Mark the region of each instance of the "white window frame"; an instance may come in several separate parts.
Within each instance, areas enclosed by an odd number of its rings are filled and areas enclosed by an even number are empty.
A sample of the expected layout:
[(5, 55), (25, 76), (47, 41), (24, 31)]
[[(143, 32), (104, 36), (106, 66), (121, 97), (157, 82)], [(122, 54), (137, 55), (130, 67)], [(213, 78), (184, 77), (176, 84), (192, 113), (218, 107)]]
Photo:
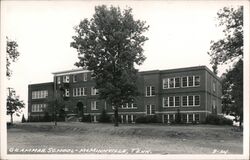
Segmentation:
[(31, 112), (43, 112), (45, 108), (46, 109), (47, 108), (47, 104), (43, 103), (44, 104), (32, 104), (32, 107)]
[(73, 81), (74, 83), (77, 82), (77, 75), (75, 73), (73, 76)]
[[(195, 87), (200, 86), (201, 80), (200, 76), (196, 75), (194, 77), (194, 85)], [(198, 77), (199, 79), (199, 84), (197, 86), (195, 83), (195, 78)]]
[[(175, 107), (181, 107), (180, 106), (180, 96), (170, 96), (166, 97), (163, 97), (162, 103), (164, 104), (162, 104), (163, 108)], [(170, 97), (173, 97), (173, 106), (170, 106)], [(179, 105), (177, 106), (176, 103), (176, 97), (179, 97)], [(165, 105), (165, 100), (167, 100), (167, 105)]]
[[(146, 90), (145, 88), (146, 92), (145, 95), (146, 93), (146, 97), (151, 97), (156, 95), (156, 89), (155, 91), (155, 95), (152, 95), (152, 88), (157, 89), (153, 86), (146, 86)], [(149, 95), (147, 95), (147, 90), (148, 92), (147, 88), (149, 87)]]
[[(182, 107), (195, 107), (200, 106), (200, 101), (201, 101), (200, 99), (200, 95), (189, 95), (185, 96), (181, 96), (182, 104), (181, 103)], [(195, 105), (195, 96), (199, 96), (199, 105)], [(189, 105), (189, 96), (190, 96), (194, 97), (192, 98), (193, 100), (193, 105)], [(183, 97), (186, 97), (187, 99), (187, 105), (183, 105)]]
[[(185, 77), (181, 77), (181, 84), (182, 88), (184, 88), (188, 87), (188, 81), (188, 76), (183, 76)], [(183, 86), (183, 78), (187, 78), (186, 84), (187, 84), (186, 86)]]
[(83, 73), (83, 81), (87, 81), (87, 73)]
[(69, 89), (65, 89), (65, 97), (69, 97), (70, 95)]
[(95, 101), (91, 101), (91, 110), (98, 110), (97, 107), (98, 107), (97, 104), (99, 102)]
[[(156, 115), (154, 114), (156, 113), (152, 114), (152, 107), (154, 106), (155, 108), (155, 112), (156, 110), (156, 106), (155, 105), (149, 104), (150, 105), (146, 105), (146, 114), (148, 115)], [(147, 112), (148, 107), (147, 106), (149, 106), (149, 114)]]
[(69, 75), (65, 75), (64, 77), (63, 75), (63, 82), (65, 83), (69, 83), (70, 81), (70, 76)]
[(32, 99), (44, 99), (48, 97), (48, 90), (41, 90), (37, 91), (32, 91)]
[(79, 87), (81, 88), (73, 88), (73, 97), (86, 96), (86, 89), (88, 88), (84, 87)]
[(213, 92), (216, 92), (216, 82), (214, 80), (212, 83)]
[(91, 95), (98, 95), (98, 89), (94, 88), (96, 87), (91, 87)]
[(61, 77), (59, 76), (56, 77), (57, 83), (57, 84), (61, 84)]

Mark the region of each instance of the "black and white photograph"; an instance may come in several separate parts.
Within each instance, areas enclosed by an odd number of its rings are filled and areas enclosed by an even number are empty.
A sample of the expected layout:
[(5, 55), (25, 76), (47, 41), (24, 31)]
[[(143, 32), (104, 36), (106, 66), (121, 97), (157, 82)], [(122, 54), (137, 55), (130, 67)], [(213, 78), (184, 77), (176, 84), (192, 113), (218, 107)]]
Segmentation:
[(1, 93), (0, 122), (1, 150), (0, 159), (187, 159), (238, 159), (245, 160), (249, 159), (249, 19), (249, 1), (245, 0), (235, 1), (180, 1), (168, 0), (164, 1), (142, 0), (113, 1), (67, 0), (19, 0), (1, 0), (1, 81), (0, 85)]

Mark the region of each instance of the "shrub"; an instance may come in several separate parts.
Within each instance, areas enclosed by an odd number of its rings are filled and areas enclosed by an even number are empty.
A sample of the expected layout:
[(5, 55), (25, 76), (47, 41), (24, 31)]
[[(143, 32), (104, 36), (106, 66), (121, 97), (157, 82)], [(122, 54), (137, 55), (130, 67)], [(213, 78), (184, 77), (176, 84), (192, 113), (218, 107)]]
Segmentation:
[(21, 122), (24, 123), (26, 122), (26, 120), (23, 114)]
[(85, 122), (91, 122), (91, 115), (89, 114), (85, 116), (82, 116), (82, 120), (80, 121)]
[(211, 114), (207, 116), (205, 122), (207, 124), (222, 125), (232, 125), (233, 123), (233, 121), (222, 116), (218, 115)]
[(146, 115), (148, 116), (143, 116), (139, 117), (136, 119), (136, 123), (158, 123), (158, 120), (156, 115)]
[(111, 122), (110, 117), (106, 112), (106, 111), (107, 110), (103, 109), (99, 119), (98, 121), (100, 122), (107, 123)]
[(48, 112), (46, 112), (44, 113), (43, 122), (51, 122), (51, 117), (50, 117)]

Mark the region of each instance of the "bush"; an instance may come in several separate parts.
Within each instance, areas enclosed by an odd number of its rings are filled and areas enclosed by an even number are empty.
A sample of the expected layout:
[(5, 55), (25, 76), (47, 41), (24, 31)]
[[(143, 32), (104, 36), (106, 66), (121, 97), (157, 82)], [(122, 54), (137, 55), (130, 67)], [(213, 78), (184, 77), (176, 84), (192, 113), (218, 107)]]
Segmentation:
[(46, 112), (44, 113), (43, 122), (51, 122), (51, 117), (50, 117), (48, 112)]
[(106, 111), (104, 108), (101, 114), (99, 119), (98, 120), (98, 121), (103, 123), (107, 123), (111, 122), (110, 117), (106, 112)]
[(146, 116), (143, 116), (139, 117), (136, 119), (136, 123), (158, 123), (158, 120), (156, 115), (150, 115)]
[(207, 124), (222, 125), (232, 125), (233, 123), (233, 121), (222, 116), (210, 114), (210, 115), (207, 116), (205, 122)]
[(23, 114), (21, 122), (24, 123), (26, 122), (26, 120)]
[(81, 121), (84, 122), (91, 122), (91, 115), (89, 113), (88, 115), (84, 116), (86, 115), (82, 116), (82, 117)]

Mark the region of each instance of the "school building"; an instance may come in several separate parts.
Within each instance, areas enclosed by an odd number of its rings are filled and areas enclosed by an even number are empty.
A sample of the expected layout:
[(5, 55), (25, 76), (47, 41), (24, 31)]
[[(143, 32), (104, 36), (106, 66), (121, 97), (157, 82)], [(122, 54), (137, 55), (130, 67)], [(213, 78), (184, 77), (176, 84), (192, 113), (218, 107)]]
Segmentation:
[[(221, 80), (205, 66), (197, 66), (195, 67), (182, 68), (165, 70), (155, 70), (138, 72), (138, 81), (137, 85), (140, 95), (135, 98), (134, 102), (120, 106), (119, 113), (121, 123), (134, 123), (137, 117), (148, 115), (156, 115), (159, 122), (166, 123), (174, 122), (178, 111), (181, 115), (182, 122), (187, 123), (197, 122), (200, 123), (204, 121), (207, 115), (212, 114), (220, 114), (222, 109), (221, 104), (222, 89)], [(72, 70), (57, 72), (53, 72), (53, 82), (36, 84), (30, 84), (28, 87), (28, 114), (29, 118), (40, 118), (44, 116), (47, 111), (48, 116), (54, 113), (56, 108), (57, 114), (64, 115), (65, 121), (75, 119), (81, 118), (81, 115), (90, 115), (93, 122), (97, 122), (102, 111), (105, 109), (108, 114), (112, 116), (114, 115), (112, 106), (105, 101), (98, 98), (98, 91), (95, 87), (95, 81), (91, 76), (91, 72), (83, 69), (78, 69), (76, 70)], [(55, 99), (57, 102), (57, 106), (55, 107)]]

